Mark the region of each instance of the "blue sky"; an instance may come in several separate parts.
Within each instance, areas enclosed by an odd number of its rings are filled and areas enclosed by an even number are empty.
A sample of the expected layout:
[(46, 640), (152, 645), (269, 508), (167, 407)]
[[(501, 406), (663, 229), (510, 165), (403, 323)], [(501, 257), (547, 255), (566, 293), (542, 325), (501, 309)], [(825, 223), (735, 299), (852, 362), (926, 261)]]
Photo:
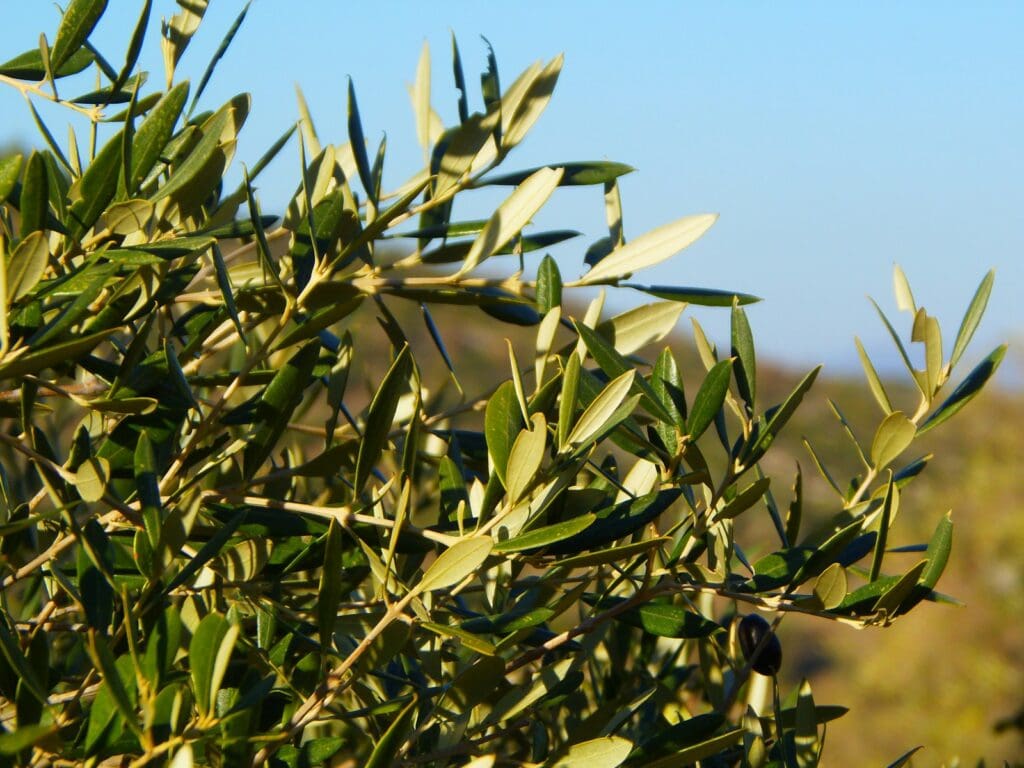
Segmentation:
[[(302, 84), (323, 141), (344, 142), (346, 77), (354, 78), (367, 137), (374, 144), (386, 131), (389, 153), (385, 179), (395, 185), (416, 170), (421, 159), (407, 94), (424, 40), (433, 50), (433, 103), (447, 123), (455, 120), (455, 94), (450, 75), (450, 32), (459, 40), (473, 108), (480, 108), (478, 74), (485, 64), (484, 34), (493, 45), (505, 85), (531, 62), (565, 52), (565, 66), (549, 110), (508, 162), (509, 169), (570, 160), (607, 159), (628, 163), (639, 170), (621, 180), (627, 238), (688, 213), (715, 211), (722, 217), (703, 240), (644, 276), (645, 281), (735, 289), (766, 298), (748, 311), (762, 355), (805, 366), (824, 360), (836, 372), (856, 367), (855, 333), (887, 369), (896, 361), (866, 295), (897, 315), (891, 289), (892, 265), (903, 265), (919, 302), (941, 319), (949, 347), (967, 302), (987, 269), (997, 269), (989, 314), (976, 340), (975, 359), (1003, 340), (1024, 341), (1024, 94), (1019, 77), (1024, 68), (1024, 5), (1011, 3), (644, 3), (625, 13), (620, 2), (487, 2), (377, 3), (257, 0), (204, 96), (207, 106), (217, 106), (240, 89), (253, 93), (253, 107), (235, 158), (251, 163), (297, 116), (293, 83)], [(601, 191), (589, 187), (561, 192), (537, 220), (538, 228), (579, 228), (586, 236), (556, 251), (564, 275), (577, 274), (587, 244), (604, 234)], [(33, 46), (42, 30), (52, 42), (59, 14), (51, 4), (5, 1), (0, 60)], [(197, 80), (242, 3), (217, 0), (179, 70)], [(108, 17), (94, 33), (94, 42), (117, 64), (141, 2), (110, 0)], [(295, 187), (298, 154), (294, 143), (258, 182), (264, 208), (279, 209)], [(16, 91), (0, 87), (0, 143), (34, 141), (34, 129)], [(142, 64), (161, 82), (157, 19), (174, 13), (174, 2), (156, 0)], [(727, 343), (727, 311), (696, 311), (720, 342)], [(66, 113), (43, 111), (56, 136), (65, 136)], [(1022, 381), (1019, 352), (1012, 359), (1003, 381)], [(909, 315), (894, 316), (898, 328), (909, 329)]]

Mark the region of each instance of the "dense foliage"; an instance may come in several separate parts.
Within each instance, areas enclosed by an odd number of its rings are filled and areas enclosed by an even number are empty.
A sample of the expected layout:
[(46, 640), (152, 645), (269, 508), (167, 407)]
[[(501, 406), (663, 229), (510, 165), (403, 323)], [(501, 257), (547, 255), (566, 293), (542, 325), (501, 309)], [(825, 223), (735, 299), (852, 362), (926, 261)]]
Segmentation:
[[(983, 279), (946, 358), (938, 322), (916, 303), (898, 268), (895, 291), (924, 355), (920, 369), (881, 309), (918, 395), (916, 407), (897, 409), (859, 343), (868, 385), (882, 414), (869, 446), (849, 440), (864, 469), (847, 483), (810, 454), (835, 493), (827, 525), (806, 526), (799, 471), (787, 507), (760, 464), (816, 379), (813, 369), (780, 404), (763, 408), (745, 293), (627, 282), (697, 240), (715, 217), (691, 215), (626, 242), (616, 179), (631, 168), (611, 162), (554, 163), (534, 170), (497, 172), (548, 105), (562, 61), (534, 64), (502, 90), (493, 53), (481, 78), (482, 111), (472, 112), (458, 49), (452, 46), (459, 121), (447, 128), (432, 107), (429, 50), (421, 56), (411, 97), (426, 166), (393, 193), (381, 188), (386, 144), (369, 153), (352, 84), (348, 90), (348, 143), (322, 143), (300, 97), (301, 119), (230, 190), (224, 182), (250, 104), (244, 93), (209, 113), (195, 110), (236, 23), (196, 87), (174, 75), (207, 4), (191, 0), (162, 27), (166, 86), (155, 90), (135, 65), (151, 15), (147, 0), (119, 68), (87, 41), (107, 3), (71, 0), (53, 38), (0, 66), (0, 79), (23, 92), (40, 128), (44, 148), (0, 161), (0, 524), (3, 603), (0, 621), (0, 764), (262, 765), (587, 765), (811, 766), (818, 763), (826, 723), (846, 710), (815, 704), (809, 683), (781, 692), (775, 676), (787, 656), (773, 629), (789, 611), (858, 626), (886, 624), (931, 600), (952, 546), (952, 518), (938, 513), (930, 542), (906, 544), (896, 525), (902, 489), (927, 468), (928, 457), (905, 460), (915, 439), (946, 421), (978, 393), (1004, 356), (999, 347), (946, 395), (943, 391), (985, 311), (992, 278)], [(501, 345), (503, 323), (535, 328), (532, 359), (521, 363), (513, 345), (481, 393), (464, 386), (431, 309), (454, 304)], [(558, 188), (601, 185), (610, 234), (579, 252), (582, 277), (565, 280), (547, 249), (577, 233), (525, 229)], [(701, 370), (682, 370), (670, 348), (649, 359), (639, 353), (671, 332), (689, 302), (731, 312), (731, 349), (721, 353), (693, 323)], [(252, 182), (295, 133), (302, 161), (294, 198), (283, 216), (262, 216)], [(56, 141), (31, 104), (53, 100), (89, 123), (89, 151)], [(578, 318), (562, 294), (599, 285), (659, 299), (606, 319), (603, 291)], [(513, 189), (485, 221), (453, 220), (454, 203), (489, 185)], [(770, 540), (737, 541), (739, 517), (770, 520)], [(77, 72), (94, 69), (102, 85), (72, 98)], [(446, 366), (444, 386), (427, 387), (435, 360)]]

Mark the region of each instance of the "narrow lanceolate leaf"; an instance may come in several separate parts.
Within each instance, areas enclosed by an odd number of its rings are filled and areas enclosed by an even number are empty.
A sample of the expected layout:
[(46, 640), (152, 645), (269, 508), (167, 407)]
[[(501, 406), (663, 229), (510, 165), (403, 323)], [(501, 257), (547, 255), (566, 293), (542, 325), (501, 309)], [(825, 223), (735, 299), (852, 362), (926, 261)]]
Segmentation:
[(744, 512), (758, 502), (768, 490), (770, 485), (770, 478), (766, 477), (759, 479), (738, 494), (714, 514), (713, 518), (715, 522), (720, 520), (733, 518)]
[(29, 157), (26, 167), (19, 202), (20, 226), (20, 233), (22, 238), (33, 232), (46, 229), (49, 194), (47, 175), (45, 164), (42, 156), (37, 152), (33, 152)]
[[(721, 629), (718, 624), (684, 607), (668, 603), (648, 603), (627, 610), (616, 616), (617, 620), (642, 629), (649, 634), (662, 637), (679, 638), (697, 638), (706, 637)], [(601, 608), (607, 607), (602, 603)]]
[(900, 411), (895, 411), (885, 418), (877, 430), (872, 443), (870, 454), (873, 467), (880, 470), (885, 467), (898, 457), (910, 444), (913, 440), (917, 431), (914, 423)]
[(190, 84), (186, 81), (177, 85), (161, 97), (135, 132), (131, 152), (132, 170), (128, 185), (119, 189), (119, 197), (132, 197), (139, 185), (149, 174), (160, 158), (161, 153), (169, 142), (188, 95)]
[(616, 351), (622, 355), (628, 355), (652, 343), (659, 341), (673, 331), (680, 315), (687, 306), (682, 303), (664, 301), (640, 306), (625, 312), (599, 324), (595, 330), (613, 345)]
[(47, 268), (49, 256), (48, 239), (45, 232), (36, 231), (21, 241), (8, 258), (6, 280), (8, 301), (13, 302), (32, 291), (41, 279)]
[(417, 701), (415, 697), (394, 719), (376, 744), (369, 758), (365, 764), (365, 768), (387, 768), (395, 764), (400, 748), (410, 734), (417, 707)]
[(523, 418), (514, 383), (506, 380), (490, 397), (485, 412), (485, 426), (484, 431), (487, 443), (487, 448), (492, 468), (507, 489), (507, 477), (506, 472), (514, 443), (524, 426)]
[[(559, 186), (569, 186), (607, 184), (620, 176), (636, 171), (633, 167), (620, 163), (605, 161), (585, 161), (579, 162), (562, 163), (557, 166), (563, 169), (563, 175)], [(479, 182), (477, 186), (498, 185), (516, 186), (541, 168), (536, 167), (528, 169), (495, 176), (488, 176)]]
[(19, 154), (13, 154), (1, 159), (0, 160), (0, 204), (4, 203), (13, 190), (17, 183), (19, 176), (23, 159), (23, 155)]
[(334, 647), (333, 635), (338, 609), (342, 594), (344, 564), (343, 559), (344, 542), (341, 527), (336, 519), (332, 519), (329, 526), (324, 550), (324, 558), (318, 593), (317, 610), (318, 628), (321, 646), (326, 651)]
[[(413, 370), (413, 361), (408, 346), (404, 346), (394, 360), (372, 400), (367, 416), (363, 439), (360, 444), (354, 479), (354, 488), (357, 494), (362, 490), (386, 443), (393, 424), (400, 397), (409, 390), (409, 380)], [(319, 342), (313, 342), (315, 346), (319, 347)]]
[(876, 302), (872, 298), (871, 302), (887, 330), (893, 342), (897, 349), (904, 364), (911, 376), (916, 386), (924, 393), (922, 386), (916, 371), (907, 353), (904, 345), (898, 334), (886, 315)]
[(559, 401), (557, 433), (559, 452), (564, 451), (568, 444), (567, 438), (573, 426), (577, 402), (581, 369), (580, 357), (574, 353), (570, 353), (564, 370), (562, 374), (562, 387)]
[(742, 306), (762, 301), (759, 297), (749, 294), (732, 291), (700, 288), (696, 287), (685, 287), (654, 285), (650, 286), (623, 282), (620, 286), (631, 288), (666, 300), (677, 301), (702, 306), (708, 306), (731, 307), (734, 303)]
[(501, 142), (502, 153), (506, 153), (513, 147), (522, 141), (546, 107), (551, 97), (564, 61), (563, 55), (559, 54), (540, 70), (524, 90), (517, 104), (514, 98), (509, 100), (509, 94), (515, 87), (515, 83), (506, 94), (502, 101), (503, 135)]
[(562, 280), (556, 261), (549, 255), (545, 255), (538, 269), (536, 293), (536, 301), (540, 312), (546, 315), (552, 308), (561, 306), (562, 296)]
[(928, 565), (922, 574), (919, 584), (928, 589), (934, 589), (945, 568), (952, 547), (953, 526), (951, 516), (948, 512), (940, 521), (928, 545), (927, 552)]
[(892, 517), (895, 507), (898, 503), (898, 491), (895, 486), (890, 471), (890, 475), (879, 520), (878, 534), (876, 540), (868, 582), (873, 582), (879, 578), (885, 552), (888, 532), (891, 525)]
[(913, 313), (917, 313), (917, 307), (912, 294), (910, 286), (905, 274), (900, 266), (895, 264), (893, 274), (894, 290), (898, 308), (902, 311), (907, 311)]
[(667, 424), (676, 427), (680, 430), (684, 430), (687, 408), (685, 397), (684, 384), (675, 357), (667, 346), (659, 356), (651, 373), (650, 382), (651, 387), (659, 399), (662, 405), (673, 418)]
[(628, 370), (609, 383), (581, 415), (566, 439), (566, 445), (574, 447), (585, 445), (597, 435), (600, 434), (622, 404), (631, 390), (636, 374), (635, 370)]
[(890, 414), (893, 410), (891, 402), (876, 370), (865, 350), (859, 338), (855, 338), (855, 342), (860, 360), (871, 391), (876, 400), (886, 415)]
[(71, 207), (67, 224), (68, 233), (73, 240), (79, 240), (93, 225), (110, 202), (116, 192), (118, 180), (123, 175), (119, 172), (122, 160), (122, 134), (118, 133), (106, 143), (97, 154), (73, 189), (73, 194), (77, 199)]
[(508, 553), (537, 550), (580, 533), (590, 526), (597, 519), (593, 513), (587, 513), (562, 522), (540, 527), (495, 544), (494, 551), (501, 553)]
[(431, 121), (431, 61), (429, 44), (424, 41), (417, 67), (416, 76), (412, 91), (412, 99), (416, 125), (417, 139), (425, 152), (429, 152), (431, 135), (430, 127)]
[(271, 454), (278, 440), (283, 433), (293, 412), (302, 400), (303, 392), (310, 381), (320, 348), (319, 341), (314, 341), (305, 345), (276, 373), (260, 397), (255, 408), (256, 428), (246, 447), (244, 454), (245, 474), (250, 478)]
[(716, 363), (709, 371), (695, 396), (686, 424), (688, 439), (692, 442), (697, 440), (711, 424), (722, 407), (728, 390), (733, 360), (729, 359)]
[[(970, 342), (986, 309), (994, 280), (994, 271), (990, 270), (985, 276), (979, 285), (970, 303), (959, 328), (949, 362), (949, 368), (955, 367)], [(0, 200), (4, 197), (0, 194)]]
[(17, 378), (30, 374), (35, 374), (47, 368), (57, 365), (76, 361), (93, 349), (117, 329), (112, 328), (54, 346), (47, 347), (37, 352), (31, 352), (0, 363), (0, 379)]
[(562, 176), (561, 169), (543, 168), (524, 181), (497, 209), (473, 244), (462, 266), (454, 277), (459, 277), (469, 272), (507, 243), (527, 225), (546, 202), (557, 186)]
[(756, 384), (756, 369), (754, 345), (751, 328), (744, 312), (738, 305), (734, 305), (732, 312), (731, 332), (732, 354), (737, 360), (733, 368), (740, 396), (746, 404), (748, 414), (753, 414), (755, 406)]
[(54, 72), (58, 72), (65, 62), (82, 47), (107, 5), (107, 0), (72, 0), (63, 15), (53, 47), (50, 52), (50, 64)]
[(994, 350), (982, 362), (977, 365), (951, 394), (925, 421), (918, 430), (918, 434), (922, 434), (949, 419), (978, 394), (997, 369), (1006, 353), (1007, 346), (1004, 344)]
[(207, 715), (213, 713), (217, 657), (223, 643), (228, 637), (229, 623), (221, 614), (212, 613), (204, 617), (195, 630), (189, 645), (189, 658), (196, 705), (202, 715)]
[(792, 416), (813, 384), (822, 366), (818, 365), (801, 380), (783, 403), (772, 413), (766, 424), (750, 447), (742, 452), (740, 459), (746, 463), (755, 461), (763, 455)]
[(417, 594), (447, 588), (457, 584), (477, 570), (491, 553), (495, 542), (487, 535), (459, 540), (443, 552), (427, 569), (422, 579), (414, 590)]
[(250, 0), (245, 5), (221, 41), (202, 76), (189, 109), (189, 115), (193, 112), (199, 99), (212, 76), (216, 66), (226, 52), (244, 20), (251, 3)]
[(373, 191), (372, 175), (366, 148), (366, 144), (353, 81), (349, 77), (348, 88), (348, 130), (350, 142), (360, 180), (367, 195), (372, 195)]
[(555, 768), (617, 768), (626, 760), (633, 748), (633, 742), (619, 736), (606, 736), (575, 744), (570, 747), (565, 757), (555, 763)]
[(541, 465), (544, 455), (547, 437), (547, 422), (542, 412), (531, 416), (531, 427), (520, 432), (515, 441), (510, 452), (506, 473), (507, 489), (510, 501), (514, 503), (523, 497), (529, 489)]
[(717, 218), (715, 214), (702, 214), (686, 217), (653, 230), (616, 249), (586, 274), (578, 283), (586, 285), (602, 282), (613, 282), (640, 270), (665, 261), (697, 240), (713, 225)]

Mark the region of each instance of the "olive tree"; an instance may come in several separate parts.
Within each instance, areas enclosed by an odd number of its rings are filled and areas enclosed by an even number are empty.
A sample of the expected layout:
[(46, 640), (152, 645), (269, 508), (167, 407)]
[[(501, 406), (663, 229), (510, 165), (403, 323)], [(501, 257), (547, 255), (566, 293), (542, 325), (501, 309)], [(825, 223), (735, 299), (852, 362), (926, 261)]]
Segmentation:
[[(274, 765), (811, 766), (819, 762), (826, 723), (846, 710), (815, 703), (809, 682), (781, 691), (777, 674), (787, 658), (774, 630), (791, 613), (854, 626), (886, 625), (931, 600), (951, 550), (952, 518), (940, 511), (929, 543), (906, 542), (896, 525), (901, 493), (928, 465), (909, 451), (919, 436), (943, 424), (979, 392), (1003, 358), (1002, 346), (945, 392), (985, 308), (993, 278), (984, 277), (946, 356), (937, 320), (916, 304), (902, 271), (895, 272), (898, 304), (914, 318), (906, 341), (878, 310), (907, 367), (917, 404), (897, 408), (863, 348), (857, 347), (880, 417), (870, 445), (850, 444), (863, 470), (847, 483), (810, 452), (835, 495), (827, 509), (805, 510), (800, 474), (787, 498), (761, 464), (819, 374), (810, 370), (778, 404), (763, 402), (746, 306), (757, 298), (730, 290), (646, 284), (641, 274), (696, 241), (715, 221), (714, 215), (691, 215), (626, 240), (617, 179), (631, 168), (612, 162), (557, 162), (523, 171), (506, 166), (551, 99), (563, 59), (538, 62), (503, 87), (491, 52), (474, 99), (452, 44), (456, 122), (446, 127), (432, 107), (430, 55), (425, 47), (410, 94), (425, 165), (394, 191), (382, 185), (386, 145), (368, 146), (349, 82), (347, 140), (322, 141), (300, 96), (298, 121), (232, 185), (225, 182), (251, 102), (245, 93), (206, 111), (203, 91), (245, 11), (196, 85), (176, 72), (208, 3), (179, 0), (180, 12), (162, 25), (163, 78), (147, 78), (136, 64), (151, 19), (148, 0), (123, 51), (99, 51), (88, 37), (107, 6), (103, 0), (70, 0), (55, 32), (0, 67), (0, 80), (24, 94), (41, 133), (38, 149), (0, 160), (0, 584), (0, 765)], [(528, 226), (564, 186), (601, 187), (609, 235), (556, 262), (545, 250), (578, 234)], [(718, 307), (732, 318), (729, 349), (717, 349), (695, 321), (695, 363), (652, 345), (669, 336), (689, 304)], [(466, 373), (438, 317), (447, 305), (474, 315), (504, 362)], [(254, 183), (286, 143), (299, 148), (294, 196), (285, 211), (263, 213)], [(488, 186), (508, 193), (483, 221), (454, 219), (455, 204)], [(33, 104), (57, 103), (89, 141), (45, 126)], [(605, 291), (630, 292), (648, 302), (611, 317), (604, 310)], [(766, 537), (740, 541), (739, 518), (766, 520)], [(529, 360), (502, 339), (513, 332), (531, 338)], [(916, 368), (904, 342), (922, 346), (924, 367)]]

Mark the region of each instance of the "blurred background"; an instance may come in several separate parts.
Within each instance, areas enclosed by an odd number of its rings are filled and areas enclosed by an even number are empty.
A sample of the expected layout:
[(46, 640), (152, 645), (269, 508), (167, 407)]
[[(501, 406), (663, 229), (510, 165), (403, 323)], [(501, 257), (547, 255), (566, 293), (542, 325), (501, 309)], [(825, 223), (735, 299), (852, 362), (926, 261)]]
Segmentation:
[[(1024, 711), (1024, 481), (1016, 466), (1024, 455), (1024, 367), (1020, 341), (1024, 340), (1024, 88), (1023, 4), (1015, 3), (724, 4), (651, 2), (625, 12), (621, 3), (341, 3), (324, 0), (256, 0), (202, 99), (213, 107), (243, 89), (253, 93), (253, 107), (235, 158), (250, 165), (298, 116), (294, 84), (301, 83), (322, 142), (344, 143), (347, 77), (354, 79), (367, 140), (388, 139), (387, 185), (397, 186), (422, 165), (407, 91), (425, 42), (431, 47), (433, 106), (448, 125), (456, 119), (457, 94), (451, 80), (451, 35), (457, 36), (473, 109), (482, 108), (477, 79), (492, 45), (504, 87), (532, 62), (565, 53), (563, 72), (548, 110), (508, 165), (526, 167), (567, 160), (616, 160), (638, 169), (621, 180), (626, 238), (690, 213), (716, 211), (722, 218), (698, 244), (645, 275), (645, 282), (732, 289), (765, 298), (749, 309), (768, 388), (789, 386), (804, 368), (825, 361), (827, 377), (790, 431), (787, 457), (812, 472), (799, 435), (836, 439), (824, 396), (835, 396), (853, 425), (877, 423), (852, 342), (857, 334), (886, 376), (906, 376), (867, 295), (895, 314), (891, 274), (895, 262), (904, 267), (918, 301), (941, 320), (948, 346), (974, 289), (988, 269), (996, 268), (995, 290), (964, 370), (1005, 340), (1012, 346), (990, 392), (930, 438), (939, 459), (905, 497), (904, 543), (925, 540), (941, 514), (953, 507), (957, 545), (941, 590), (965, 601), (964, 608), (928, 605), (884, 632), (786, 619), (781, 634), (788, 653), (783, 684), (791, 687), (809, 675), (819, 702), (849, 705), (853, 712), (829, 727), (829, 765), (882, 765), (912, 746), (927, 744), (916, 764), (1000, 765), (1024, 752), (1013, 718)], [(585, 235), (553, 250), (567, 279), (580, 273), (584, 248), (606, 232), (600, 189), (564, 190), (537, 220), (539, 228), (577, 228)], [(60, 12), (50, 4), (4, 1), (0, 61), (35, 45), (41, 30), (53, 41)], [(178, 69), (197, 81), (244, 4), (216, 1)], [(0, 152), (32, 147), (39, 135), (17, 90), (0, 87)], [(257, 183), (264, 211), (281, 211), (294, 191), (300, 153), (294, 140)], [(142, 3), (132, 0), (109, 0), (110, 12), (90, 40), (118, 64)], [(150, 33), (140, 61), (158, 88), (164, 73), (157, 42), (160, 18), (178, 9), (172, 0), (154, 0)], [(718, 341), (727, 344), (728, 312), (701, 309), (695, 313)], [(39, 102), (40, 114), (61, 142), (69, 115)], [(621, 292), (608, 298), (614, 309), (640, 299)], [(898, 329), (909, 334), (910, 316), (898, 315)], [(76, 124), (80, 143), (89, 132)]]

